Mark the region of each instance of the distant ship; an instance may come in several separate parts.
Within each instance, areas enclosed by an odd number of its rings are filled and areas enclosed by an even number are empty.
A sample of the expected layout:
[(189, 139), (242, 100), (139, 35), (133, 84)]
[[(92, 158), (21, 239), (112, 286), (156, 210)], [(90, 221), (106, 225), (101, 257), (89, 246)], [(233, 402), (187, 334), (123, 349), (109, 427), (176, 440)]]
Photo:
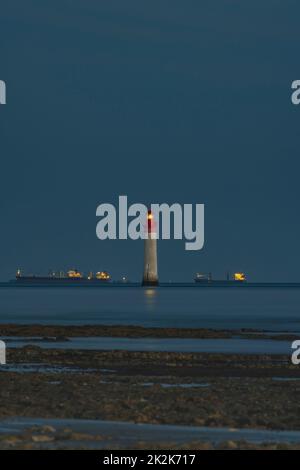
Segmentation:
[(212, 274), (210, 273), (196, 273), (195, 282), (204, 285), (224, 286), (233, 285), (243, 285), (247, 284), (246, 275), (241, 272), (237, 272), (232, 275), (231, 277), (228, 272), (227, 275), (225, 279), (213, 279)]
[(23, 275), (18, 268), (16, 275), (16, 283), (19, 284), (51, 284), (65, 284), (70, 285), (74, 284), (97, 283), (106, 283), (110, 281), (111, 277), (107, 271), (99, 271), (94, 274), (91, 272), (86, 276), (81, 272), (76, 269), (69, 270), (66, 274), (62, 271), (56, 272), (50, 272), (48, 276), (32, 275)]
[(211, 273), (197, 273), (194, 279), (196, 287), (210, 287), (247, 288), (295, 288), (300, 289), (300, 282), (252, 282), (247, 281), (246, 276), (243, 272), (237, 272), (230, 276), (228, 272), (225, 279), (214, 279)]

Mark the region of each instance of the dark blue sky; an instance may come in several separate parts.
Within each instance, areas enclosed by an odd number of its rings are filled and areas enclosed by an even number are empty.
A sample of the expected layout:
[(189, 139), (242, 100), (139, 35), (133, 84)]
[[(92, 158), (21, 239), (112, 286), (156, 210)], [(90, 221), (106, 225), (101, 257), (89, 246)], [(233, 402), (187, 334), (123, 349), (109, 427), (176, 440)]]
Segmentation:
[(300, 78), (299, 53), (299, 26), (300, 4), (295, 0), (250, 1), (208, 0), (167, 1), (113, 0), (102, 2), (93, 0), (7, 0), (1, 2), (0, 35), (1, 79), (7, 82), (7, 105), (0, 107), (1, 166), (0, 183), (1, 236), (0, 241), (0, 279), (12, 278), (18, 265), (28, 272), (48, 272), (48, 268), (63, 269), (74, 266), (84, 270), (108, 269), (116, 279), (125, 273), (132, 279), (140, 279), (142, 271), (143, 242), (123, 241), (98, 241), (95, 234), (97, 205), (103, 202), (116, 202), (119, 194), (127, 194), (131, 202), (205, 203), (206, 208), (205, 248), (199, 252), (186, 252), (182, 241), (159, 242), (159, 266), (161, 279), (191, 280), (195, 271), (212, 271), (221, 276), (227, 270), (244, 270), (252, 280), (300, 280), (299, 263), (300, 222), (299, 217), (299, 141), (300, 109), (290, 103), (290, 86), (292, 81)]

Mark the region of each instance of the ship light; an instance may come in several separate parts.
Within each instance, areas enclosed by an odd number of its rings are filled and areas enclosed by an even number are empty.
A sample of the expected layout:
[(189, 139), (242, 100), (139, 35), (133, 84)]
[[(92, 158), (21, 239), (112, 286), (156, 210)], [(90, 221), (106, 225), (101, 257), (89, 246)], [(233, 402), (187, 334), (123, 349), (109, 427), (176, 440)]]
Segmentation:
[(239, 273), (234, 273), (234, 280), (237, 281), (245, 281), (246, 279), (246, 277), (244, 273), (237, 272)]
[(96, 278), (102, 280), (108, 280), (110, 279), (110, 275), (106, 272), (104, 271), (100, 271), (102, 272), (97, 272), (96, 274)]
[(69, 270), (67, 274), (69, 278), (82, 278), (82, 273), (78, 272), (80, 271), (74, 270)]

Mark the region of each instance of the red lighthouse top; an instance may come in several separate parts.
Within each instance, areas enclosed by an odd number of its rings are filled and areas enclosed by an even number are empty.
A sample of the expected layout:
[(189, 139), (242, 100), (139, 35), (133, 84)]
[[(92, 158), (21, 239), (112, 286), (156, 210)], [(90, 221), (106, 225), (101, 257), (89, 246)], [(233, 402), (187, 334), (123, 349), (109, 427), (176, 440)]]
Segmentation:
[(152, 233), (155, 232), (155, 224), (153, 215), (151, 209), (148, 210), (147, 219), (147, 223), (148, 233)]

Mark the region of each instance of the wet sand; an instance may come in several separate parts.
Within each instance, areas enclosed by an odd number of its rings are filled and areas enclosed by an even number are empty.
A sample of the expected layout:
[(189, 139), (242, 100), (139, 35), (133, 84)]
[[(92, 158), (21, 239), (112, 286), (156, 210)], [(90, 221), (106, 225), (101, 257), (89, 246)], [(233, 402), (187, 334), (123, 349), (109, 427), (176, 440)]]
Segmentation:
[[(73, 373), (64, 372), (63, 367), (60, 373), (33, 373), (1, 372), (0, 377), (0, 393), (1, 401), (0, 418), (15, 416), (96, 419), (130, 421), (139, 423), (180, 424), (203, 426), (222, 426), (273, 429), (300, 429), (299, 381), (286, 379), (300, 378), (299, 369), (289, 363), (289, 357), (268, 356), (257, 358), (251, 356), (172, 353), (152, 353), (69, 351), (42, 350), (34, 346), (8, 352), (8, 360), (9, 364), (27, 363), (60, 365), (72, 368)], [(179, 387), (180, 384), (195, 384), (190, 387)], [(163, 384), (173, 384), (173, 387), (164, 387)], [(204, 383), (205, 387), (195, 387)], [(92, 366), (94, 371), (88, 372)]]

